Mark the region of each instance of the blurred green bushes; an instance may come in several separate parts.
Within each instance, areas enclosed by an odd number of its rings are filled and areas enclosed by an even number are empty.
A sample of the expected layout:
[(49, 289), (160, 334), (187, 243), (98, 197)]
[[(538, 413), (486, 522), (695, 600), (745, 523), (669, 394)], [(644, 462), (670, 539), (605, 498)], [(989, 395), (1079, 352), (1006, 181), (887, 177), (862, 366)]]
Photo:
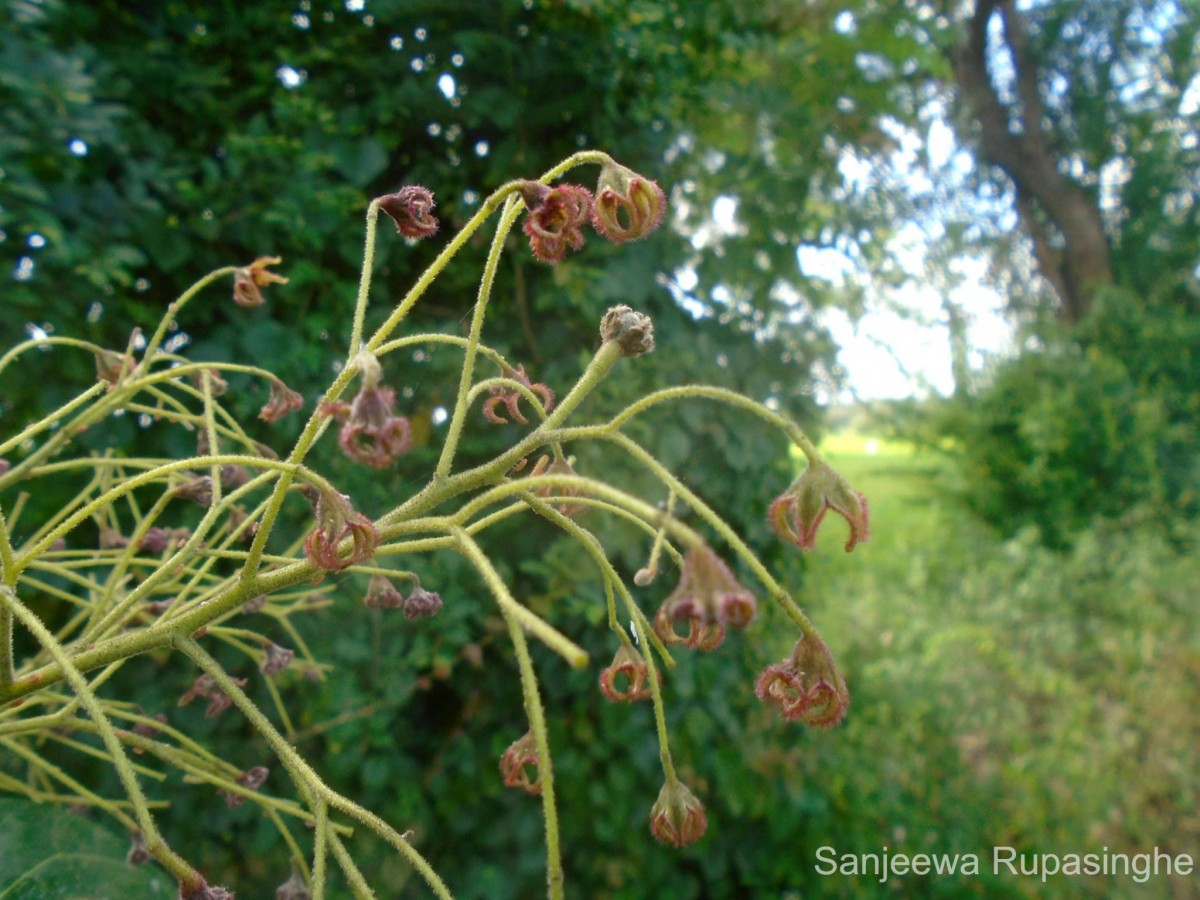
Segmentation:
[(926, 424), (937, 438), (949, 437), (963, 479), (962, 494), (969, 507), (1006, 535), (1035, 525), (1048, 546), (1063, 549), (1071, 536), (1099, 517), (1194, 516), (1200, 506), (1200, 319), (1196, 315), (1200, 300), (1179, 289), (1166, 298), (1140, 298), (1114, 287), (1101, 293), (1093, 313), (1071, 334), (1054, 331), (1016, 357), (997, 364), (988, 383), (972, 395), (949, 400)]

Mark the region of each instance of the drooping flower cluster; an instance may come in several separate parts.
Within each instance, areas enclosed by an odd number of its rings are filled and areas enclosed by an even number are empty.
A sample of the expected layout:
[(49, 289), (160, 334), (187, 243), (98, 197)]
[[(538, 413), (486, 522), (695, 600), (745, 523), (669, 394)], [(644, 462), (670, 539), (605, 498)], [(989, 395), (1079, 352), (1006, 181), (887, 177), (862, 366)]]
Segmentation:
[(362, 384), (359, 392), (350, 403), (325, 403), (321, 411), (343, 423), (338, 440), (339, 445), (346, 456), (373, 468), (382, 469), (389, 466), (411, 446), (411, 428), (408, 419), (394, 414), (395, 394), (393, 389), (380, 385), (382, 370), (376, 356), (364, 350), (358, 357)]
[(675, 778), (668, 778), (651, 810), (650, 819), (651, 832), (656, 839), (663, 843), (679, 847), (697, 842), (704, 834), (707, 828), (706, 812), (703, 803), (684, 785)]
[(665, 193), (655, 181), (644, 178), (626, 167), (611, 161), (602, 167), (592, 211), (592, 223), (597, 232), (617, 244), (643, 238), (658, 227), (663, 219), (667, 203)]
[(845, 549), (848, 553), (859, 543), (867, 542), (869, 535), (868, 505), (865, 496), (851, 488), (844, 478), (825, 462), (819, 461), (809, 465), (785, 492), (772, 503), (769, 509), (768, 520), (773, 530), (780, 536), (804, 550), (814, 549), (817, 531), (826, 513), (831, 509), (847, 520), (850, 530)]
[[(528, 424), (528, 420), (522, 413), (518, 405), (523, 395), (518, 389), (497, 384), (489, 389), (489, 398), (483, 403), (483, 415), (494, 424), (506, 424), (510, 421), (497, 413), (497, 406), (504, 405), (512, 419), (521, 424)], [(532, 383), (525, 371), (524, 365), (520, 363), (515, 369), (505, 365), (502, 371), (502, 377), (516, 382), (528, 389), (542, 401), (544, 411), (549, 412), (554, 406), (554, 392), (544, 383)]]
[[(601, 672), (599, 681), (602, 694), (611, 702), (631, 702), (650, 698), (652, 694), (648, 679), (648, 668), (644, 659), (628, 646), (622, 642), (614, 656), (612, 664)], [(659, 682), (663, 675), (656, 670)]]
[(528, 211), (522, 228), (529, 239), (534, 256), (542, 262), (557, 263), (564, 258), (568, 250), (579, 250), (585, 241), (581, 228), (590, 222), (592, 197), (587, 189), (579, 185), (563, 184), (552, 188), (539, 182), (527, 181), (522, 183), (519, 189)]
[(663, 222), (667, 202), (665, 194), (657, 183), (610, 160), (601, 169), (595, 199), (589, 190), (579, 185), (561, 184), (553, 187), (534, 181), (521, 182), (518, 189), (528, 211), (523, 226), (535, 257), (540, 261), (553, 264), (562, 260), (569, 250), (579, 250), (584, 244), (583, 226), (589, 224), (602, 236), (618, 244), (645, 237)]
[[(500, 760), (500, 769), (505, 786), (519, 788), (534, 796), (540, 795), (542, 790), (539, 768), (539, 759), (533, 731), (529, 731), (506, 749)], [(531, 780), (530, 769), (534, 773)]]
[[(318, 490), (315, 505), (316, 526), (308, 535), (304, 544), (306, 556), (313, 565), (326, 571), (337, 571), (365, 561), (373, 556), (379, 541), (379, 534), (370, 519), (354, 509), (348, 496), (331, 491)], [(350, 537), (352, 542), (351, 552), (344, 558), (340, 557), (337, 551), (338, 545), (345, 537)]]
[(260, 289), (275, 283), (284, 284), (288, 279), (268, 270), (268, 266), (277, 265), (283, 261), (280, 257), (265, 257), (258, 257), (252, 264), (237, 269), (234, 274), (234, 283), (233, 296), (237, 305), (246, 308), (261, 306), (265, 302)]
[(829, 727), (841, 720), (847, 711), (850, 698), (845, 682), (824, 642), (816, 634), (809, 634), (799, 640), (788, 658), (781, 663), (768, 666), (761, 674), (756, 683), (756, 694), (760, 700), (775, 706), (787, 720), (793, 720), (819, 727)]
[[(714, 650), (724, 641), (726, 625), (741, 629), (750, 624), (756, 614), (756, 601), (752, 594), (738, 582), (724, 562), (706, 545), (700, 544), (692, 548), (686, 555), (680, 582), (662, 604), (654, 620), (655, 631), (665, 643), (682, 643), (691, 648), (706, 651)], [(689, 630), (683, 636), (675, 631), (676, 622), (686, 622)]]
[(397, 192), (378, 198), (379, 208), (392, 219), (396, 226), (397, 232), (412, 240), (420, 240), (431, 236), (437, 232), (439, 225), (438, 220), (431, 213), (436, 204), (431, 191), (419, 185), (408, 185), (400, 188)]

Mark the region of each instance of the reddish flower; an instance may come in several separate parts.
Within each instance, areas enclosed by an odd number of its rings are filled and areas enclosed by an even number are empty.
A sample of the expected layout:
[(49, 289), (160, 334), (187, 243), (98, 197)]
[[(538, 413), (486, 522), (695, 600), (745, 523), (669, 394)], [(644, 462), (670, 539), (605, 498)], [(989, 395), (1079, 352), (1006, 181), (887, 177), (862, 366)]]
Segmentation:
[(365, 606), (369, 608), (401, 608), (404, 603), (404, 596), (393, 584), (389, 579), (382, 575), (376, 574), (370, 577), (366, 594), (363, 601)]
[(351, 403), (327, 403), (322, 406), (323, 413), (344, 423), (339, 434), (339, 444), (346, 456), (374, 468), (385, 469), (409, 449), (411, 442), (411, 429), (408, 419), (394, 415), (395, 394), (393, 389), (379, 386), (382, 370), (374, 354), (364, 352), (360, 356), (362, 387)]
[(841, 475), (823, 461), (810, 464), (788, 489), (770, 505), (768, 519), (770, 525), (777, 534), (804, 550), (811, 550), (815, 545), (816, 533), (827, 511), (831, 509), (846, 519), (851, 529), (844, 549), (849, 553), (859, 542), (866, 542), (869, 537), (868, 504), (864, 495), (852, 489)]
[[(501, 757), (500, 768), (505, 786), (519, 788), (532, 795), (540, 795), (542, 787), (538, 773), (538, 755), (533, 732), (529, 731), (510, 746)], [(533, 770), (533, 780), (530, 780), (529, 768)]]
[(259, 257), (249, 266), (238, 268), (234, 274), (234, 300), (241, 307), (248, 308), (260, 306), (265, 302), (260, 289), (274, 283), (287, 283), (288, 279), (275, 273), (268, 271), (268, 267), (282, 262), (281, 257)]
[(311, 900), (312, 895), (305, 881), (293, 862), (291, 874), (288, 880), (276, 888), (275, 895), (275, 900)]
[(408, 185), (400, 188), (397, 192), (378, 198), (379, 208), (393, 220), (399, 233), (407, 238), (417, 240), (431, 236), (437, 232), (439, 225), (438, 220), (430, 213), (436, 205), (432, 193), (426, 188), (416, 185)]
[[(611, 702), (630, 702), (650, 698), (652, 694), (648, 684), (648, 668), (643, 658), (623, 642), (614, 655), (612, 664), (601, 672), (599, 681), (602, 694)], [(656, 670), (660, 683), (662, 673)], [(623, 679), (624, 687), (622, 687), (618, 679)]]
[(271, 377), (269, 385), (270, 394), (268, 402), (260, 409), (259, 418), (269, 423), (274, 423), (289, 413), (303, 407), (304, 399), (302, 395), (292, 390), (278, 378)]
[(790, 656), (784, 662), (768, 666), (761, 674), (756, 683), (756, 694), (761, 701), (775, 705), (787, 720), (797, 720), (813, 726), (826, 727), (834, 725), (844, 717), (850, 701), (848, 689), (825, 643), (815, 633), (803, 637), (797, 642)]
[[(320, 490), (315, 503), (316, 526), (305, 540), (305, 553), (311, 563), (322, 570), (337, 571), (370, 559), (379, 543), (379, 534), (370, 519), (355, 510), (347, 496), (335, 492)], [(351, 537), (352, 547), (350, 554), (344, 559), (338, 556), (338, 544), (345, 537)]]
[[(489, 388), (489, 398), (484, 402), (483, 411), (485, 418), (495, 424), (506, 424), (510, 421), (496, 413), (496, 406), (504, 405), (512, 419), (522, 424), (528, 424), (528, 419), (520, 412), (519, 403), (523, 395), (519, 390), (501, 385)], [(530, 390), (542, 401), (544, 412), (550, 412), (554, 403), (554, 393), (543, 383), (532, 384), (521, 363), (516, 369), (505, 366), (501, 373), (504, 378), (517, 382)]]
[[(756, 614), (756, 601), (752, 594), (739, 584), (723, 561), (705, 544), (691, 548), (685, 558), (680, 583), (664, 601), (655, 618), (655, 632), (667, 643), (682, 643), (694, 649), (713, 650), (723, 642), (726, 625), (741, 629), (750, 624)], [(687, 635), (679, 635), (675, 630), (675, 622), (688, 621), (689, 629)]]
[(677, 780), (667, 779), (650, 813), (651, 832), (656, 839), (663, 843), (679, 847), (697, 842), (705, 833), (707, 826), (705, 809), (702, 803), (687, 787)]
[(593, 226), (601, 235), (618, 244), (643, 238), (658, 227), (663, 220), (667, 204), (665, 193), (656, 182), (642, 177), (628, 168), (610, 161), (601, 170), (591, 219)]
[(526, 181), (520, 186), (520, 193), (528, 211), (522, 228), (529, 238), (534, 256), (540, 261), (553, 264), (564, 258), (568, 250), (579, 250), (586, 240), (581, 229), (589, 221), (592, 201), (591, 193), (581, 186), (568, 184), (559, 185), (553, 188), (538, 182)]

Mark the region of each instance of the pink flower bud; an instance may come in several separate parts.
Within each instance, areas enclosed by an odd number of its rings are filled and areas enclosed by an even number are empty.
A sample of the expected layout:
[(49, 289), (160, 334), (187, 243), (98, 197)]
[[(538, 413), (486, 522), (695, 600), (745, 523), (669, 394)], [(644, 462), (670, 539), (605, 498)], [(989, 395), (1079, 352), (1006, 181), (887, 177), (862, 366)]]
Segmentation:
[(522, 183), (520, 193), (528, 210), (523, 226), (535, 258), (546, 263), (557, 263), (564, 258), (568, 250), (579, 250), (586, 240), (581, 229), (590, 219), (592, 198), (589, 190), (577, 185), (565, 184), (552, 188), (538, 182), (528, 181)]
[[(611, 702), (631, 702), (651, 698), (652, 692), (648, 685), (648, 668), (643, 658), (623, 642), (616, 652), (611, 665), (602, 671), (599, 681), (602, 694)], [(661, 672), (655, 671), (661, 684)]]
[[(691, 548), (686, 556), (679, 584), (664, 601), (655, 618), (655, 631), (665, 643), (681, 642), (695, 650), (713, 650), (723, 642), (726, 626), (744, 628), (750, 624), (756, 614), (756, 599), (735, 578), (723, 561), (705, 544)], [(682, 636), (675, 631), (675, 622), (688, 622), (688, 633)]]
[[(532, 795), (540, 795), (542, 787), (538, 773), (538, 757), (535, 739), (533, 733), (529, 731), (510, 746), (501, 757), (500, 768), (504, 783), (508, 787), (519, 788)], [(530, 778), (529, 769), (533, 770), (533, 779)]]
[(410, 239), (417, 240), (429, 237), (437, 232), (439, 225), (438, 220), (430, 213), (436, 204), (432, 193), (426, 188), (416, 185), (402, 186), (397, 192), (378, 198), (379, 208), (392, 219), (396, 226), (397, 232)]
[(650, 816), (651, 832), (656, 839), (663, 843), (678, 847), (693, 844), (703, 836), (707, 828), (705, 808), (700, 800), (682, 783), (669, 778), (661, 790), (658, 799), (652, 808)]
[(859, 543), (866, 542), (869, 537), (868, 505), (865, 496), (851, 488), (842, 476), (825, 462), (811, 463), (787, 490), (770, 505), (768, 519), (770, 525), (777, 534), (804, 550), (811, 550), (815, 545), (816, 533), (827, 511), (831, 509), (847, 520), (850, 530), (845, 549), (848, 553)]
[(659, 226), (663, 220), (667, 204), (665, 193), (656, 182), (644, 178), (626, 167), (610, 161), (601, 170), (592, 212), (592, 223), (597, 232), (617, 244), (644, 238)]
[(844, 717), (850, 701), (848, 689), (825, 643), (815, 633), (803, 637), (797, 642), (790, 657), (782, 663), (768, 666), (761, 674), (756, 683), (756, 694), (760, 700), (778, 708), (785, 719), (799, 721), (818, 727), (828, 727), (834, 725)]

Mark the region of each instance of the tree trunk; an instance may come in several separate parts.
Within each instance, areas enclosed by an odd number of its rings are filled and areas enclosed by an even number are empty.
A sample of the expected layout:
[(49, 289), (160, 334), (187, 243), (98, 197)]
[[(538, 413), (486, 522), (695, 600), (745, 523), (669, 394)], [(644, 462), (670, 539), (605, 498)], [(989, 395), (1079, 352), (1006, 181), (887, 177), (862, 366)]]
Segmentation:
[[(1039, 72), (1028, 51), (1023, 21), (1012, 0), (976, 0), (976, 8), (968, 24), (966, 39), (955, 52), (953, 61), (959, 97), (979, 124), (982, 158), (1000, 168), (1014, 182), (1019, 220), (1033, 242), (1036, 266), (1058, 297), (1063, 318), (1075, 323), (1089, 311), (1096, 289), (1113, 281), (1109, 247), (1096, 199), (1063, 173), (1047, 135), (1047, 120), (1038, 89)], [(1004, 42), (1012, 58), (1017, 101), (1011, 108), (1003, 103), (987, 69), (987, 35), (989, 23), (996, 13), (1001, 18)]]

